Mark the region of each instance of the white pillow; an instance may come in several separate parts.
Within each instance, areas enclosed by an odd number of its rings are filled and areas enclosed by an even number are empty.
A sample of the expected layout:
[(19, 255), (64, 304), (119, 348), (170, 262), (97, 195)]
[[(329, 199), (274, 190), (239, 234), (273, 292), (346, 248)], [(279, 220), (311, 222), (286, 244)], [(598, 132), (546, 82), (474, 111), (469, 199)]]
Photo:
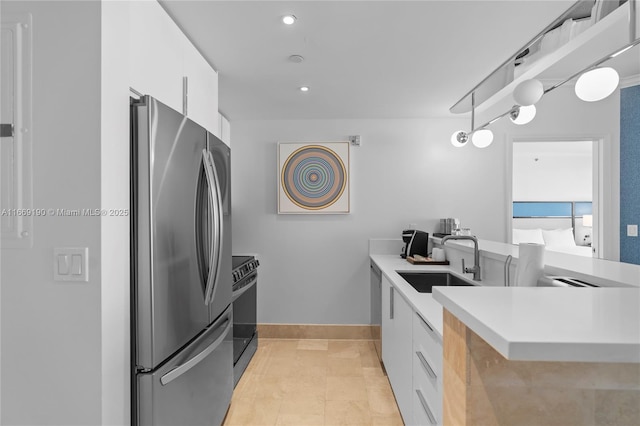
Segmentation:
[(512, 231), (512, 244), (529, 243), (545, 244), (543, 237), (542, 231), (540, 228), (532, 229), (518, 229), (514, 228)]
[(548, 247), (575, 247), (576, 245), (574, 236), (573, 232), (573, 228), (569, 228), (565, 229), (547, 230), (542, 230), (545, 245)]

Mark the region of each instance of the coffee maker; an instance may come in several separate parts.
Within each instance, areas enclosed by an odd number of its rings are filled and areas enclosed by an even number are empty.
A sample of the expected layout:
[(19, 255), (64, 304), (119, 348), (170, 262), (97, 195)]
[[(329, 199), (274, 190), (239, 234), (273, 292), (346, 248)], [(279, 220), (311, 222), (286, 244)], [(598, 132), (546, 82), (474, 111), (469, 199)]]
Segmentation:
[(402, 230), (402, 236), (404, 244), (401, 255), (402, 259), (415, 254), (426, 257), (428, 254), (428, 240), (429, 234), (423, 231), (417, 230)]

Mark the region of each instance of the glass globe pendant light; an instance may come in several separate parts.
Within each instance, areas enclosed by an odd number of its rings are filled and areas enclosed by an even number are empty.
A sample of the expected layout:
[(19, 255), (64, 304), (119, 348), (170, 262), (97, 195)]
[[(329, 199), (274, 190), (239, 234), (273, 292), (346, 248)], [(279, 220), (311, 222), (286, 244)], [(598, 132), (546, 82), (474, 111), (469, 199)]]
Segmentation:
[(522, 81), (513, 91), (513, 97), (517, 105), (524, 106), (529, 106), (534, 104), (540, 100), (544, 93), (544, 88), (542, 83), (539, 80), (533, 79)]
[(509, 118), (514, 124), (521, 125), (526, 124), (532, 121), (536, 114), (536, 109), (535, 105), (531, 105), (527, 106), (517, 106), (512, 109), (509, 114)]
[(617, 88), (619, 81), (619, 76), (616, 70), (610, 67), (601, 67), (586, 72), (579, 77), (575, 85), (575, 94), (582, 100), (588, 102), (594, 102), (604, 99), (613, 93)]
[(473, 132), (472, 137), (472, 141), (473, 145), (479, 148), (485, 148), (489, 146), (493, 141), (494, 136), (492, 131), (488, 129), (480, 129)]
[(468, 141), (469, 138), (467, 133), (461, 130), (458, 130), (452, 134), (451, 139), (450, 139), (453, 146), (458, 148), (461, 147), (465, 146)]

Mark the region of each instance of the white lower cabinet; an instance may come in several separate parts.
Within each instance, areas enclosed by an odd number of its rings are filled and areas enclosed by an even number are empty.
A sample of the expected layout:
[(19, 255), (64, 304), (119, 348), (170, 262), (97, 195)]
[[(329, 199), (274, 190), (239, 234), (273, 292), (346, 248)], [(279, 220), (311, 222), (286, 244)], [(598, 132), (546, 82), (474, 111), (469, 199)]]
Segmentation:
[(430, 324), (415, 312), (413, 319), (413, 420), (415, 425), (442, 425), (443, 386), (442, 377), (442, 342), (440, 337)]
[(442, 339), (429, 323), (418, 314), (383, 274), (381, 290), (382, 314), (382, 359), (400, 411), (405, 424), (426, 426), (442, 424), (443, 387), (442, 376)]
[(412, 411), (413, 402), (411, 393), (412, 375), (412, 324), (414, 312), (411, 307), (390, 283), (387, 277), (383, 275), (382, 280), (382, 359), (400, 411), (405, 424), (410, 424), (413, 418)]

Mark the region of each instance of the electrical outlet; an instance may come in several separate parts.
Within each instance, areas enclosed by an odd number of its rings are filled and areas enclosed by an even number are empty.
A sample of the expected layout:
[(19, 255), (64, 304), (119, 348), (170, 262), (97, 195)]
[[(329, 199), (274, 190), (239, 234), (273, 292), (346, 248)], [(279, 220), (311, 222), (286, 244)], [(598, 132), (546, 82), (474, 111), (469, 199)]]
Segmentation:
[(627, 236), (630, 237), (638, 237), (638, 225), (636, 224), (632, 224), (634, 225), (627, 225)]

